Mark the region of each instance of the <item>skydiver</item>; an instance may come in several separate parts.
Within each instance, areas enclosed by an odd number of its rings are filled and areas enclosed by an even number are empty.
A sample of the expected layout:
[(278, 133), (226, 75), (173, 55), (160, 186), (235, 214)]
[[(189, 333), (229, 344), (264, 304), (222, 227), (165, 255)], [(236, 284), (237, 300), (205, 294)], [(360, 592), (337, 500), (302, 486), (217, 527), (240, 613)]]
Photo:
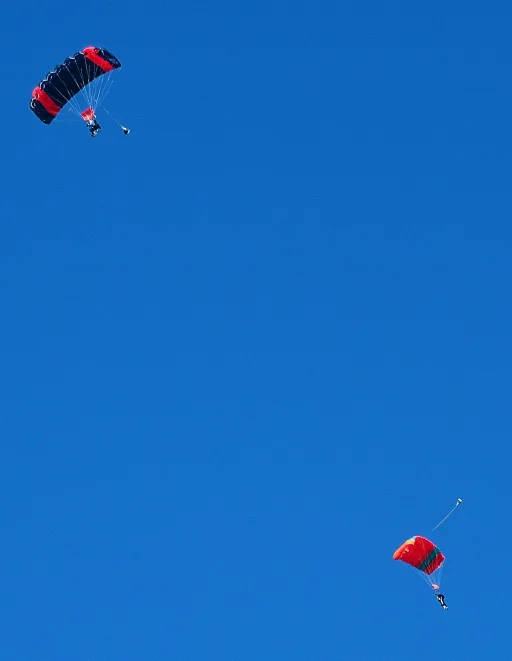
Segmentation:
[(95, 137), (100, 130), (101, 130), (101, 127), (97, 121), (97, 120), (94, 116), (94, 118), (87, 122), (87, 125), (92, 137)]
[(448, 607), (445, 602), (445, 596), (442, 594), (437, 594), (436, 597), (443, 609), (448, 610)]

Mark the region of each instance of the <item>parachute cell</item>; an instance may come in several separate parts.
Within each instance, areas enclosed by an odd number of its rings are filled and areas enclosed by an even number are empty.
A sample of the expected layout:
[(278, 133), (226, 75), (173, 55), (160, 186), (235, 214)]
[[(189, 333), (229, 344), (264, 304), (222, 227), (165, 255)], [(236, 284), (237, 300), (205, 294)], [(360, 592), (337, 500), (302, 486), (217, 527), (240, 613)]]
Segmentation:
[[(49, 125), (68, 102), (72, 102), (74, 98), (79, 92), (83, 92), (91, 109), (98, 106), (100, 97), (106, 93), (105, 86), (99, 86), (88, 94), (86, 90), (90, 84), (101, 79), (105, 75), (121, 67), (119, 60), (111, 53), (105, 49), (92, 46), (88, 46), (65, 60), (51, 71), (45, 77), (33, 91), (30, 107), (36, 116), (44, 123)], [(81, 115), (79, 108), (74, 109)]]

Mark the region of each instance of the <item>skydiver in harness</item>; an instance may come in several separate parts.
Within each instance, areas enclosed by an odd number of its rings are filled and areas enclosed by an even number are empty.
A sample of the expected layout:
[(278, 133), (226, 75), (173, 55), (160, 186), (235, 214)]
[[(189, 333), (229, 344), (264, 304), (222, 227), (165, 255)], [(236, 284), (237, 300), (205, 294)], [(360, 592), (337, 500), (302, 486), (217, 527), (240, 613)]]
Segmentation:
[(96, 117), (93, 117), (93, 118), (87, 121), (87, 126), (90, 132), (92, 137), (95, 137), (97, 134), (101, 129), (101, 127), (97, 121)]
[(443, 609), (448, 610), (448, 607), (445, 602), (445, 596), (442, 594), (437, 594), (436, 597)]
[[(92, 137), (95, 137), (101, 129), (101, 127), (96, 118), (95, 112), (93, 108), (89, 107), (81, 113), (82, 118), (84, 119)], [(120, 126), (123, 131), (124, 135), (129, 135), (131, 130), (122, 125), (114, 118), (113, 118), (116, 123)]]

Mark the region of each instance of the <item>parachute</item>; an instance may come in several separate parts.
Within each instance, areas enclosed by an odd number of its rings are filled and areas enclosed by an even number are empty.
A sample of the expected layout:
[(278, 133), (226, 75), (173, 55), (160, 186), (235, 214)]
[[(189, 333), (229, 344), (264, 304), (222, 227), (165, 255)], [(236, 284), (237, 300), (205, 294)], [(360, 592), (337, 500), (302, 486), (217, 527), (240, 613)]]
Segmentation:
[[(45, 77), (33, 91), (30, 108), (43, 124), (50, 125), (67, 104), (80, 116), (88, 122), (83, 112), (91, 117), (95, 115), (95, 110), (110, 89), (112, 73), (122, 65), (112, 53), (105, 49), (93, 46), (89, 46), (69, 57), (51, 71)], [(77, 98), (80, 92), (84, 96), (87, 108), (86, 112), (82, 110)]]
[(441, 551), (433, 542), (422, 536), (414, 536), (404, 542), (393, 554), (393, 559), (398, 560), (410, 565), (419, 571), (430, 586), (437, 592), (440, 588), (441, 575), (442, 567), (445, 557)]
[[(426, 538), (421, 536), (413, 536), (405, 541), (393, 554), (393, 559), (401, 561), (415, 568), (434, 591), (438, 601), (444, 610), (448, 610), (444, 595), (440, 593), (441, 574), (445, 557), (441, 551), (433, 542)], [(456, 504), (440, 522), (435, 526), (434, 530), (440, 527), (462, 503), (462, 499), (458, 498)]]

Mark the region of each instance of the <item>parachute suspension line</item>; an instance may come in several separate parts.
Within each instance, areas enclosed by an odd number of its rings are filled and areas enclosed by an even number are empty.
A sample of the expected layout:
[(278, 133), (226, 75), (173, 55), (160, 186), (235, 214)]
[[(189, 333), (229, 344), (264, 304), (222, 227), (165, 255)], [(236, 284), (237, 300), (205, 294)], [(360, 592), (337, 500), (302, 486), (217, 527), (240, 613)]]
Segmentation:
[[(71, 78), (80, 89), (79, 93), (66, 100), (61, 93), (63, 100), (67, 102), (76, 115), (82, 118), (82, 112), (86, 108), (82, 108), (80, 98), (83, 97), (86, 105), (96, 111), (100, 103), (107, 95), (111, 88), (114, 81), (112, 77), (113, 71), (109, 71), (95, 79), (90, 80), (90, 76), (92, 72), (92, 65), (89, 70), (89, 64), (86, 59), (85, 64), (86, 73), (85, 78), (83, 72), (79, 69), (80, 77), (79, 82), (67, 65), (65, 67)], [(62, 85), (70, 95), (69, 89), (59, 74), (57, 74)]]
[[(75, 111), (76, 113), (77, 109), (74, 106), (72, 98), (68, 101), (64, 95), (60, 90), (56, 89), (55, 92), (57, 92), (62, 98), (62, 102), (63, 100), (64, 104), (69, 103), (70, 105)], [(61, 79), (60, 74), (61, 73), (53, 72), (57, 75), (62, 85), (65, 89), (69, 97), (70, 93), (70, 92), (64, 80)]]
[[(80, 113), (78, 104), (75, 98), (71, 97), (67, 102), (75, 113), (79, 115)], [(61, 77), (60, 74), (57, 74), (60, 81), (68, 93), (68, 97), (70, 95), (70, 91), (65, 82)], [(76, 81), (69, 71), (68, 67), (66, 65), (66, 68), (70, 74), (76, 84)], [(66, 101), (64, 97), (62, 98)], [(63, 96), (62, 93), (61, 96)]]
[(451, 515), (462, 502), (462, 499), (458, 498), (456, 503), (455, 505), (448, 513), (433, 529), (433, 531), (434, 531), (444, 523)]
[[(87, 81), (84, 77), (82, 70), (77, 68), (79, 72), (80, 78), (80, 83), (75, 79), (70, 70), (66, 64), (66, 68), (73, 79), (75, 83), (80, 90), (80, 94), (84, 97), (87, 103), (88, 101), (86, 89), (87, 85)], [(73, 98), (74, 106), (78, 115), (81, 116), (81, 111), (79, 99), (81, 97), (77, 95), (77, 99), (76, 97)], [(89, 75), (87, 67), (87, 61), (85, 61), (86, 77), (89, 78)]]
[(436, 594), (440, 591), (442, 580), (442, 576), (444, 565), (443, 564), (435, 570), (430, 575), (420, 572), (423, 579), (427, 584)]
[(437, 580), (433, 580), (432, 576), (428, 576), (422, 573), (422, 577), (425, 582), (431, 590), (435, 593), (437, 593), (438, 589), (434, 587), (436, 585), (440, 587), (440, 578), (438, 575)]
[(431, 576), (431, 586), (433, 590), (436, 594), (441, 591), (442, 576), (444, 567), (444, 562)]
[[(78, 100), (77, 95), (70, 97), (67, 102), (72, 110), (79, 116), (81, 116), (81, 112), (80, 107)], [(76, 85), (80, 88), (79, 82), (73, 75), (66, 63), (65, 67), (70, 76)], [(63, 86), (66, 90), (68, 92), (68, 96), (70, 96), (70, 91), (65, 82), (61, 77), (60, 74), (57, 74)], [(80, 74), (81, 81), (84, 85), (84, 81), (81, 71)]]
[(93, 103), (92, 92), (92, 83), (95, 82), (90, 80), (90, 72), (92, 69), (92, 65), (90, 71), (88, 59), (84, 57), (85, 70), (85, 79), (82, 71), (80, 70), (80, 74), (82, 85), (80, 91), (81, 94), (85, 100), (87, 107), (91, 107), (94, 111)]
[(86, 58), (84, 58), (85, 72), (85, 77), (82, 70), (77, 67), (79, 72), (81, 81), (80, 90), (80, 94), (83, 96), (89, 106), (88, 92), (91, 91), (87, 89), (88, 80), (90, 76), (89, 75), (88, 62)]
[(105, 98), (110, 91), (113, 81), (112, 75), (114, 71), (113, 69), (104, 73), (92, 80), (90, 80), (94, 65), (86, 60), (85, 64), (88, 82), (82, 89), (83, 94), (87, 101), (89, 107), (96, 111), (100, 104)]
[[(101, 101), (109, 92), (113, 82), (112, 77), (113, 69), (92, 80), (84, 88), (84, 94), (87, 90), (87, 96), (88, 105), (95, 110), (97, 109)], [(88, 79), (90, 77), (89, 71), (87, 72)], [(86, 69), (88, 65), (86, 62)], [(92, 71), (92, 64), (91, 66), (91, 73)]]
[(110, 71), (98, 78), (93, 82), (98, 83), (92, 88), (93, 97), (92, 102), (93, 100), (92, 107), (96, 109), (99, 107), (101, 101), (106, 97), (110, 90), (113, 82), (112, 77), (112, 71)]

